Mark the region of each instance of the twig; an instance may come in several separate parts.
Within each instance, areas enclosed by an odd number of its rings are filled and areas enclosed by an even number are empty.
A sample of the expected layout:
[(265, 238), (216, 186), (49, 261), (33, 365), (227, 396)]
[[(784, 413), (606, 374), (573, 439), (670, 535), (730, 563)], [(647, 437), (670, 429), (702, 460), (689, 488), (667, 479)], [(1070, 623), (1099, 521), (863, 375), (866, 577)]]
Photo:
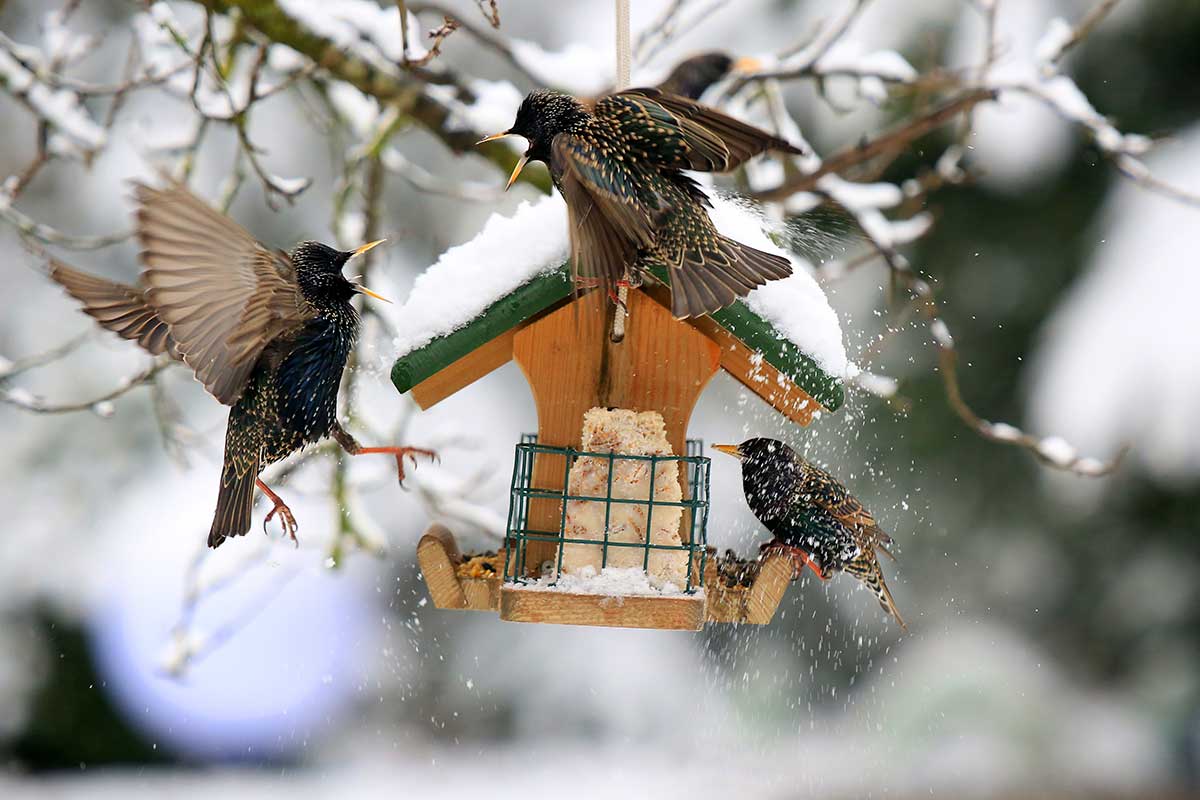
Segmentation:
[(1057, 64), (1067, 52), (1086, 39), (1091, 33), (1105, 18), (1117, 4), (1120, 0), (1101, 0), (1088, 11), (1072, 29), (1068, 38), (1060, 44), (1050, 56), (1049, 61), (1053, 64)]
[(871, 139), (844, 150), (825, 160), (812, 172), (793, 175), (774, 188), (752, 192), (752, 196), (761, 201), (781, 201), (800, 191), (810, 191), (815, 187), (820, 178), (828, 174), (840, 173), (851, 167), (887, 153), (901, 150), (909, 143), (922, 137), (954, 119), (960, 114), (983, 102), (995, 99), (997, 92), (989, 89), (979, 89), (962, 95), (917, 118), (904, 123)]

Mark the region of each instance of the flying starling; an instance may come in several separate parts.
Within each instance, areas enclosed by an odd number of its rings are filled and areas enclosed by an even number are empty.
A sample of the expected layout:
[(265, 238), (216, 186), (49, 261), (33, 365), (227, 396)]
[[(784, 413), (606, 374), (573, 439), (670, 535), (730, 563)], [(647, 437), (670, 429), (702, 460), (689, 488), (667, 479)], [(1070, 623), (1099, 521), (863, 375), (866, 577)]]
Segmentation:
[(878, 525), (869, 511), (832, 475), (807, 461), (782, 441), (754, 437), (738, 445), (714, 445), (715, 449), (734, 456), (741, 461), (744, 491), (748, 505), (758, 519), (773, 535), (773, 540), (763, 545), (763, 551), (778, 550), (790, 556), (795, 566), (793, 578), (797, 578), (807, 565), (821, 580), (827, 580), (834, 572), (845, 571), (867, 586), (877, 597), (882, 608), (906, 629), (885, 581), (876, 556), (876, 550), (892, 558), (886, 547), (892, 540)]
[(230, 409), (216, 510), (208, 538), (210, 548), (249, 530), (255, 485), (275, 504), (262, 525), (278, 515), (284, 532), (294, 540), (297, 526), (290, 508), (258, 477), (263, 468), (330, 434), (349, 454), (386, 453), (394, 456), (403, 482), (404, 458), (433, 452), (410, 447), (363, 447), (337, 422), (337, 396), (345, 364), (358, 334), (359, 318), (350, 301), (357, 292), (385, 299), (341, 275), (346, 262), (380, 244), (379, 240), (345, 252), (310, 240), (297, 245), (291, 254), (265, 247), (232, 220), (212, 209), (180, 184), (161, 189), (137, 185), (137, 227), (144, 269), (136, 286), (115, 283), (51, 261), (50, 273), (101, 326), (136, 342), (153, 355), (165, 353), (186, 363), (208, 391)]
[(695, 317), (721, 309), (763, 283), (791, 274), (788, 259), (756, 250), (718, 233), (707, 213), (709, 202), (704, 190), (683, 170), (726, 172), (768, 149), (800, 154), (792, 144), (701, 104), (650, 87), (611, 93), (589, 101), (552, 91), (536, 91), (524, 98), (512, 127), (483, 141), (518, 135), (530, 143), (509, 178), (509, 187), (530, 159), (545, 162), (568, 207), (572, 262), (580, 283), (597, 283), (610, 294), (628, 275), (635, 281), (654, 269), (669, 277), (673, 313), (677, 318)]

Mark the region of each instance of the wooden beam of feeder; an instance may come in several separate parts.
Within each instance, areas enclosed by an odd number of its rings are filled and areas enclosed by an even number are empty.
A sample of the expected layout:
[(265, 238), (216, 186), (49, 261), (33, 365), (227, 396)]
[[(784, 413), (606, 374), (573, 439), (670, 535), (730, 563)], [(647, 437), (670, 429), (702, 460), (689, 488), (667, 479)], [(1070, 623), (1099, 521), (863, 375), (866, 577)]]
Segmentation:
[(783, 554), (771, 553), (761, 564), (757, 575), (747, 594), (744, 622), (755, 624), (768, 624), (772, 619), (792, 578), (794, 567), (793, 561)]
[(437, 523), (432, 523), (419, 541), (417, 552), (417, 562), (424, 576), (431, 598), (436, 608), (451, 609), (468, 609), (468, 603), (457, 575), (457, 565), (461, 562), (462, 558), (452, 534), (446, 527)]
[(705, 598), (699, 595), (655, 596), (627, 596), (617, 597), (515, 587), (505, 584), (500, 591), (500, 618), (506, 621), (596, 626), (698, 631), (702, 629), (705, 619)]

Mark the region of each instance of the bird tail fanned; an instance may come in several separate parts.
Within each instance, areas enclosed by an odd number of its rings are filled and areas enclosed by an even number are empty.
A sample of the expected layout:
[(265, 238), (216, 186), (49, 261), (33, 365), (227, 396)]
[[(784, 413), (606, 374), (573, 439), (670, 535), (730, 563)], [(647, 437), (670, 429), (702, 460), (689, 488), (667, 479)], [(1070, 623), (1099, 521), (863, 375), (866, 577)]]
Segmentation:
[(240, 476), (232, 465), (228, 465), (223, 472), (214, 517), (208, 539), (208, 547), (215, 548), (221, 545), (227, 537), (245, 535), (251, 527), (254, 492), (258, 470), (256, 464), (254, 469), (247, 470)]
[(686, 258), (681, 267), (670, 270), (673, 315), (680, 319), (704, 315), (725, 307), (764, 283), (789, 276), (792, 270), (790, 261), (785, 257), (764, 252), (723, 236), (718, 236), (716, 251), (704, 252), (700, 259)]
[(859, 580), (875, 594), (883, 610), (894, 618), (903, 630), (907, 631), (907, 626), (900, 614), (877, 561), (874, 557), (860, 559), (847, 565), (845, 570)]

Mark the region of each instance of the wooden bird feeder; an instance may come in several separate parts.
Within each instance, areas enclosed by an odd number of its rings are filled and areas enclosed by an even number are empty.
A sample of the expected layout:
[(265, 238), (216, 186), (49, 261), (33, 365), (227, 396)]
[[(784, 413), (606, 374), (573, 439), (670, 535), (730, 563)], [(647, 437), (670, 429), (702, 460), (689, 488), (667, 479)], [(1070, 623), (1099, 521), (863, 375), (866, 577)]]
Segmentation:
[[(753, 578), (731, 585), (721, 575), (705, 534), (708, 512), (708, 459), (687, 438), (688, 420), (701, 392), (719, 369), (726, 371), (790, 420), (806, 426), (818, 410), (836, 411), (843, 401), (842, 385), (741, 301), (701, 319), (681, 321), (672, 318), (665, 288), (648, 285), (630, 292), (625, 340), (614, 344), (609, 336), (612, 307), (600, 291), (574, 295), (566, 266), (531, 280), (478, 315), (466, 326), (399, 357), (391, 373), (394, 384), (426, 409), (514, 359), (530, 384), (537, 412), (537, 434), (517, 445), (506, 544), (497, 554), (464, 558), (449, 530), (435, 523), (418, 544), (418, 561), (435, 607), (497, 612), (507, 621), (697, 630), (706, 622), (767, 623), (773, 616), (793, 573), (790, 559), (773, 555), (754, 567)], [(632, 502), (661, 517), (665, 505), (680, 517), (680, 545), (650, 544), (650, 519), (646, 520), (643, 564), (667, 556), (686, 564), (686, 584), (676, 593), (619, 595), (563, 590), (546, 582), (562, 574), (563, 550), (580, 543), (603, 546), (604, 562), (611, 564), (616, 545), (609, 537), (609, 505)], [(672, 455), (644, 456), (583, 452), (580, 421), (593, 407), (659, 412)], [(628, 457), (648, 461), (651, 489), (640, 501), (614, 498), (612, 491), (613, 464)], [(564, 537), (568, 502), (604, 503), (604, 538), (590, 541)], [(608, 459), (609, 493), (580, 496), (568, 492), (572, 465), (584, 458)], [(664, 503), (656, 501), (652, 478), (667, 461), (677, 465), (682, 499)]]

